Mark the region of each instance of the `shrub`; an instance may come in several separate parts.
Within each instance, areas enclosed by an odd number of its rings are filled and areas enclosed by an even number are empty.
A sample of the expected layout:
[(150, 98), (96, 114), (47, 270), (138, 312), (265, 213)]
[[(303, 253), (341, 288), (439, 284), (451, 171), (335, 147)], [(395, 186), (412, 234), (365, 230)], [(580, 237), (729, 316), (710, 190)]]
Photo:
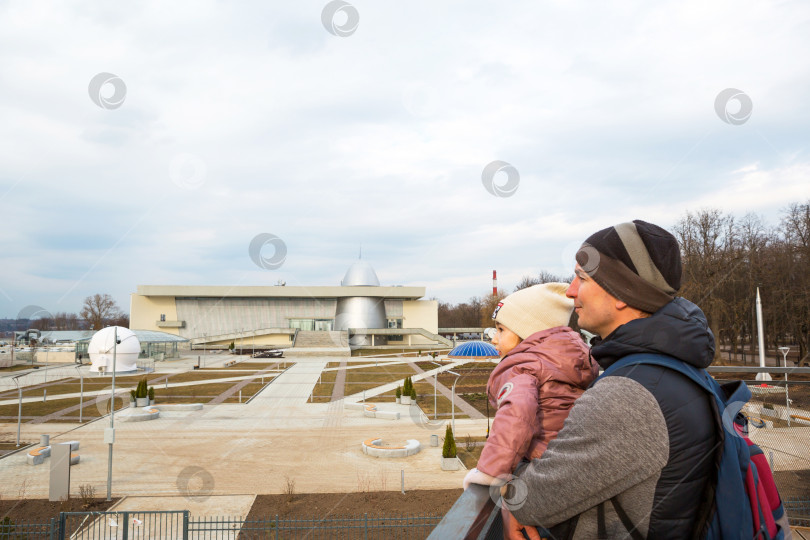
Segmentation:
[(401, 398), (402, 392), (401, 387), (399, 386), (397, 386), (395, 393), (395, 395), (397, 399)]
[(410, 395), (411, 399), (415, 401), (417, 398), (417, 394), (415, 388), (411, 387), (411, 390)]
[(452, 458), (456, 457), (457, 453), (456, 447), (450, 423), (446, 428), (446, 432), (442, 452), (442, 456), (445, 458)]
[(79, 485), (79, 495), (82, 502), (83, 508), (88, 508), (95, 503), (95, 490), (93, 486), (89, 484)]
[(136, 388), (135, 393), (135, 398), (144, 398), (148, 397), (148, 390), (146, 377), (143, 377), (139, 382)]
[(229, 346), (228, 349), (232, 351), (235, 349), (235, 343), (236, 342), (232, 341)]
[(148, 397), (150, 400), (154, 400), (155, 398), (155, 394), (154, 387), (149, 387), (148, 390)]
[(130, 390), (131, 400), (132, 401), (134, 402), (136, 398), (136, 390), (132, 389), (134, 390)]

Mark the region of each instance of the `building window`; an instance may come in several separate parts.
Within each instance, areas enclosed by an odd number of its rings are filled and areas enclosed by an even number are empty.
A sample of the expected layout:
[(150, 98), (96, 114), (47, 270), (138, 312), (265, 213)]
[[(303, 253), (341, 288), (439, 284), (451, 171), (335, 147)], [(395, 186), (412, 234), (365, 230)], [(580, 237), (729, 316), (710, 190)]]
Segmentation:
[(160, 316), (160, 320), (161, 322), (165, 322), (166, 320), (166, 316), (165, 314), (161, 314)]

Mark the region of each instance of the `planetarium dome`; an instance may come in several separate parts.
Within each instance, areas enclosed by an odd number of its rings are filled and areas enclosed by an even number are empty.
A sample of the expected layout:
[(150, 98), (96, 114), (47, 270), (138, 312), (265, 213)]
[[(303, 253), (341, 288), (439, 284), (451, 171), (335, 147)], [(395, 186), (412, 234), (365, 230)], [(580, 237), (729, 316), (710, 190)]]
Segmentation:
[[(387, 323), (384, 298), (373, 296), (353, 296), (339, 298), (336, 305), (335, 330), (364, 329), (378, 329), (387, 328)], [(359, 286), (364, 287), (380, 287), (380, 282), (371, 264), (362, 260), (357, 260), (347, 271), (341, 283), (343, 287)], [(369, 334), (355, 333), (349, 339), (350, 347), (355, 348), (370, 345), (374, 342)], [(379, 336), (375, 343), (382, 345), (387, 343), (387, 336)]]
[(341, 286), (380, 286), (379, 280), (371, 264), (363, 260), (358, 260), (348, 269), (341, 283)]

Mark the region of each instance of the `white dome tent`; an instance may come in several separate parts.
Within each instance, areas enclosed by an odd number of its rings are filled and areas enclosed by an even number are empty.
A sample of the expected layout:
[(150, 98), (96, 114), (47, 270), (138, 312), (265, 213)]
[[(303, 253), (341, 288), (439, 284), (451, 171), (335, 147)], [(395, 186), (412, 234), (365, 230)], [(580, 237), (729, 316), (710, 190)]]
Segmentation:
[[(87, 349), (91, 362), (90, 372), (105, 373), (112, 373), (114, 361), (113, 355), (115, 351), (115, 373), (137, 371), (137, 360), (141, 351), (140, 343), (134, 332), (126, 327), (118, 327), (107, 327), (95, 333), (91, 339)], [(115, 347), (116, 330), (117, 332), (118, 343)]]

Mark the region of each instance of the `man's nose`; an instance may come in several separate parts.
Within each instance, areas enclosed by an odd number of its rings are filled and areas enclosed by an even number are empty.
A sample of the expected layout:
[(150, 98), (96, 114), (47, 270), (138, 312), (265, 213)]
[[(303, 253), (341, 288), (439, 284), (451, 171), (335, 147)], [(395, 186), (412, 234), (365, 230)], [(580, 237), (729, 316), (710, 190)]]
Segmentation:
[(569, 285), (565, 293), (567, 297), (571, 298), (575, 298), (578, 292), (579, 278), (575, 277)]

